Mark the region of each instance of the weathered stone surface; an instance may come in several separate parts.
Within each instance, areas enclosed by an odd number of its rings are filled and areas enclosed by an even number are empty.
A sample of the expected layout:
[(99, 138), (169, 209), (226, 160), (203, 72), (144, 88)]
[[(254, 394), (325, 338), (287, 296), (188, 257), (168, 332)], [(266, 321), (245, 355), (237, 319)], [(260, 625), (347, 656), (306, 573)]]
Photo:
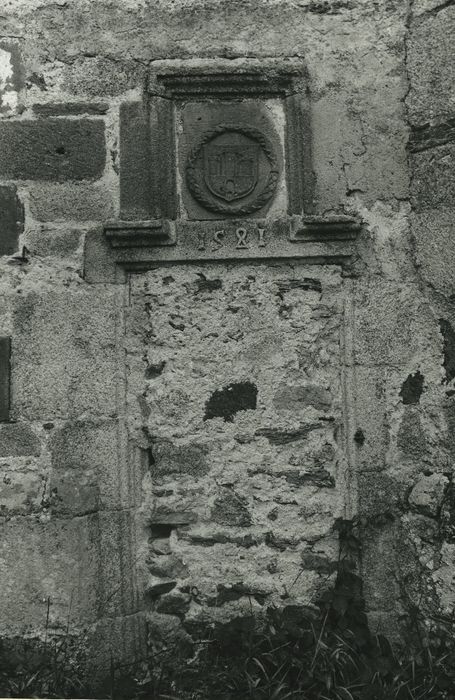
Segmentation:
[[(400, 35), (403, 7), (373, 7), (363, 2), (354, 5), (346, 1), (333, 7), (319, 1), (315, 3), (308, 1), (298, 8), (291, 2), (265, 4), (259, 7), (255, 3), (243, 6), (235, 13), (227, 11), (220, 14), (220, 5), (179, 4), (178, 11), (163, 5), (157, 10), (150, 8), (137, 8), (136, 4), (115, 2), (108, 6), (101, 6), (94, 17), (87, 17), (83, 5), (76, 3), (70, 7), (60, 6), (57, 11), (60, 22), (45, 24), (46, 10), (42, 9), (37, 15), (28, 7), (22, 7), (19, 16), (30, 16), (46, 26), (42, 34), (35, 30), (34, 37), (40, 49), (52, 43), (62, 60), (73, 59), (66, 71), (87, 78), (91, 68), (107, 74), (106, 89), (126, 91), (132, 84), (125, 85), (125, 73), (129, 68), (139, 72), (147, 61), (165, 56), (171, 58), (204, 54), (210, 56), (270, 56), (270, 45), (275, 46), (275, 55), (296, 55), (305, 48), (313, 36), (312, 53), (317, 55), (318, 42), (314, 45), (314, 35), (319, 36), (331, 67), (334, 71), (337, 65), (333, 53), (342, 48), (349, 53), (351, 69), (355, 72), (358, 64), (368, 68), (368, 73), (381, 65), (378, 56), (392, 62), (397, 56), (387, 56), (386, 49)], [(377, 38), (375, 49), (359, 58), (354, 52), (362, 38), (358, 37), (360, 28)], [(324, 40), (323, 28), (337, 26), (337, 45), (332, 41), (328, 47)], [(353, 46), (343, 41), (347, 22), (350, 28)], [(276, 25), (286, 27), (286, 36), (276, 34)], [(125, 33), (117, 33), (115, 42), (111, 36), (121, 25)], [(115, 86), (115, 67), (120, 75), (119, 86)], [(61, 33), (62, 21), (67, 28), (67, 32)], [(101, 94), (102, 86), (97, 86), (96, 93)], [(104, 34), (99, 31), (99, 26), (106, 28)], [(320, 64), (318, 78), (323, 74)], [(371, 17), (373, 13), (376, 21), (372, 23)]]
[[(455, 451), (451, 330), (454, 326), (453, 144), (453, 6), (437, 0), (381, 3), (368, 0), (266, 0), (239, 3), (186, 1), (142, 3), (131, 0), (85, 1), (9, 0), (2, 10), (2, 34), (22, 39), (0, 40), (8, 75), (0, 68), (3, 115), (0, 138), (4, 179), (20, 179), (19, 194), (30, 216), (19, 246), (18, 228), (0, 266), (0, 336), (12, 338), (11, 417), (27, 434), (13, 444), (32, 454), (2, 456), (1, 504), (7, 520), (1, 540), (1, 616), (4, 634), (45, 634), (48, 599), (51, 623), (65, 629), (72, 596), (72, 627), (99, 619), (90, 640), (96, 673), (145, 655), (144, 625), (138, 609), (151, 611), (151, 642), (160, 650), (181, 642), (182, 654), (194, 652), (187, 630), (205, 633), (209, 624), (234, 643), (266, 606), (287, 604), (291, 590), (293, 615), (317, 596), (339, 555), (334, 529), (337, 518), (353, 518), (359, 495), (367, 608), (382, 630), (402, 616), (403, 580), (420, 608), (450, 613), (454, 600), (453, 503), (449, 486), (440, 507), (440, 491), (417, 485), (433, 470), (448, 478)], [(207, 71), (264, 69), (267, 78), (281, 59), (300, 68), (307, 88), (290, 125), (277, 98), (266, 102), (279, 136), (295, 131), (283, 165), (314, 186), (306, 191), (304, 213), (356, 215), (363, 221), (351, 269), (336, 266), (347, 250), (344, 240), (311, 245), (311, 266), (295, 258), (310, 247), (289, 240), (287, 225), (271, 226), (265, 248), (255, 227), (248, 228), (249, 260), (239, 261), (235, 220), (219, 224), (225, 235), (217, 264), (209, 250), (219, 223), (177, 222), (168, 227), (180, 243), (152, 249), (147, 266), (126, 275), (112, 254), (99, 224), (115, 215), (174, 218), (185, 183), (172, 178), (185, 159), (173, 153), (174, 136), (182, 138), (182, 108), (204, 121), (206, 111), (146, 93), (163, 89), (148, 80), (149, 70), (192, 69), (206, 60)], [(215, 392), (247, 383), (258, 390), (248, 406), (210, 404)], [(301, 214), (299, 196), (281, 189), (280, 210)], [(12, 70), (11, 56), (21, 46), (28, 92)], [(138, 128), (150, 124), (151, 148)], [(239, 103), (230, 101), (228, 115), (235, 120)], [(295, 135), (301, 128), (305, 147), (301, 152)], [(111, 694), (109, 684), (93, 697)]]
[(210, 466), (207, 460), (207, 456), (208, 450), (206, 446), (194, 444), (179, 445), (173, 443), (169, 440), (159, 440), (153, 446), (153, 463), (151, 467), (151, 471), (154, 476), (159, 476), (177, 474), (188, 474), (194, 477), (202, 476), (208, 473)]
[(85, 280), (90, 284), (124, 284), (126, 280), (126, 275), (125, 271), (121, 266), (116, 264), (112, 249), (105, 237), (102, 227), (90, 229), (86, 234), (85, 239), (83, 259), (83, 275)]
[(386, 412), (387, 408), (386, 381), (387, 369), (380, 367), (356, 367), (356, 398), (356, 404), (358, 415), (357, 422), (362, 438), (361, 445), (357, 440), (355, 449), (358, 468), (360, 472), (371, 471), (381, 471), (385, 464), (385, 456), (389, 442), (389, 429)]
[[(87, 517), (90, 523), (90, 540), (97, 549), (98, 556), (95, 588), (97, 597), (97, 611), (98, 617), (131, 616), (143, 607), (142, 599), (138, 598), (137, 578), (137, 553), (133, 550), (134, 544), (137, 540), (136, 527), (137, 529), (136, 513), (131, 509), (101, 510), (97, 513)], [(80, 520), (80, 518), (74, 518), (71, 522)]]
[(427, 438), (423, 429), (419, 413), (414, 409), (405, 409), (399, 429), (397, 437), (397, 445), (399, 449), (404, 456), (413, 460), (420, 461), (428, 454), (428, 447)]
[(451, 542), (444, 542), (441, 548), (440, 565), (437, 570), (433, 573), (432, 578), (436, 586), (438, 596), (443, 614), (450, 614), (449, 610), (452, 610), (455, 602), (455, 592), (453, 578), (453, 571), (455, 567), (455, 545)]
[(6, 39), (2, 38), (0, 41), (0, 117), (5, 116), (11, 116), (19, 111), (19, 104), (20, 94), (24, 87), (24, 72), (21, 57), (20, 45), (18, 39)]
[(88, 676), (91, 681), (94, 695), (102, 695), (108, 693), (113, 681), (113, 673), (115, 686), (120, 689), (122, 682), (125, 678), (125, 668), (137, 668), (136, 663), (142, 657), (147, 641), (147, 625), (145, 617), (141, 612), (126, 616), (106, 617), (97, 621), (88, 631), (86, 638), (87, 649), (90, 650)]
[(149, 202), (148, 206), (152, 216), (156, 218), (175, 219), (177, 215), (177, 200), (175, 140), (175, 128), (173, 114), (174, 106), (172, 101), (155, 96), (149, 102), (149, 111), (148, 115), (150, 142), (150, 189), (148, 193)]
[(49, 438), (48, 448), (51, 454), (52, 473), (50, 481), (52, 497), (52, 510), (61, 513), (79, 514), (96, 511), (100, 508), (117, 508), (122, 505), (129, 506), (128, 495), (119, 485), (120, 463), (118, 424), (115, 420), (106, 420), (94, 422), (81, 420), (69, 422), (53, 430)]
[[(381, 84), (380, 95), (370, 84), (364, 85), (365, 92), (362, 97), (352, 99), (352, 94), (360, 95), (359, 85), (348, 85), (341, 75), (337, 75), (336, 84), (325, 84), (312, 107), (313, 159), (316, 177), (315, 198), (317, 211), (337, 210), (359, 197), (371, 207), (378, 199), (387, 201), (395, 197), (400, 198), (407, 196), (408, 184), (406, 173), (406, 144), (408, 137), (401, 110), (396, 103), (404, 98), (404, 82), (396, 75), (385, 79), (388, 84)], [(374, 59), (370, 55), (367, 59), (371, 71), (375, 70), (373, 63), (380, 58), (378, 53)], [(366, 104), (374, 105), (374, 117), (365, 115)], [(356, 80), (361, 80), (360, 75), (366, 76), (366, 65), (356, 73)], [(388, 69), (394, 73), (394, 68), (389, 64)], [(331, 128), (335, 122), (338, 129)], [(327, 80), (321, 76), (321, 83)], [(385, 178), (384, 163), (387, 173)]]
[(197, 517), (195, 513), (189, 512), (171, 512), (159, 509), (157, 511), (152, 513), (150, 517), (150, 522), (152, 526), (159, 526), (178, 527), (187, 525), (195, 521)]
[[(398, 366), (412, 361), (416, 351), (425, 354), (430, 343), (434, 341), (434, 322), (430, 309), (422, 304), (421, 299), (412, 285), (401, 284), (391, 287), (387, 280), (370, 279), (367, 286), (359, 285), (355, 315), (356, 333), (355, 360), (362, 365), (387, 365)], [(370, 321), (374, 317), (374, 326)]]
[(34, 513), (41, 513), (48, 505), (46, 498), (46, 476), (38, 471), (32, 470), (17, 471), (13, 469), (9, 469), (7, 464), (4, 469), (0, 469), (0, 516), (24, 515)]
[(33, 111), (38, 115), (42, 117), (61, 116), (72, 116), (81, 114), (94, 115), (103, 115), (109, 110), (109, 104), (101, 102), (97, 103), (73, 102), (69, 102), (65, 103), (45, 103), (33, 105)]
[(447, 3), (440, 0), (415, 0), (413, 7), (413, 17), (420, 17), (425, 15), (430, 16), (437, 13), (446, 7)]
[(3, 156), (0, 165), (0, 177), (23, 180), (52, 180), (56, 181), (98, 179), (104, 171), (106, 157), (104, 137), (104, 124), (103, 120), (73, 119), (51, 119), (34, 121), (0, 122), (0, 148)]
[(302, 486), (305, 484), (312, 484), (319, 487), (326, 487), (331, 488), (335, 487), (335, 478), (325, 469), (321, 468), (302, 473), (296, 470), (289, 470), (283, 473), (283, 475), (288, 482), (297, 486)]
[(278, 409), (292, 411), (298, 413), (302, 406), (312, 406), (316, 409), (322, 411), (330, 409), (332, 398), (329, 391), (323, 387), (313, 385), (289, 386), (283, 385), (279, 387), (274, 399), (274, 404)]
[(414, 486), (409, 496), (409, 504), (423, 514), (435, 517), (440, 509), (445, 492), (449, 483), (447, 476), (437, 473), (422, 477)]
[(248, 508), (248, 504), (246, 498), (235, 493), (227, 491), (224, 495), (218, 497), (215, 501), (211, 513), (211, 517), (213, 521), (224, 525), (230, 526), (249, 527), (252, 523), (251, 516)]
[(188, 574), (188, 569), (181, 559), (172, 554), (169, 555), (162, 555), (148, 561), (147, 567), (151, 574), (158, 577), (162, 577), (171, 579), (182, 578), (186, 578)]
[(447, 437), (446, 437), (449, 453), (451, 455), (455, 454), (455, 404), (454, 395), (450, 393), (445, 404), (443, 408), (445, 417), (447, 422)]
[(166, 614), (154, 613), (149, 614), (147, 617), (149, 636), (149, 643), (155, 654), (167, 649), (171, 645), (174, 647), (176, 660), (183, 657), (190, 657), (193, 650), (193, 641), (190, 636), (183, 627), (180, 620), (177, 616)]
[(150, 553), (153, 555), (157, 554), (158, 555), (164, 555), (171, 554), (172, 550), (171, 547), (171, 543), (169, 537), (153, 537), (153, 538), (150, 544)]
[[(40, 520), (33, 516), (2, 519), (0, 545), (0, 573), (5, 584), (0, 595), (0, 607), (4, 634), (21, 634), (32, 625), (37, 629), (41, 628), (43, 616), (45, 621), (49, 604), (49, 629), (66, 629), (68, 624), (77, 629), (118, 611), (122, 616), (136, 612), (138, 607), (131, 581), (133, 570), (130, 554), (131, 548), (132, 520), (129, 513), (118, 512), (64, 519)], [(28, 581), (26, 586), (18, 587), (17, 581)], [(18, 556), (19, 547), (22, 554)]]
[(377, 516), (388, 516), (393, 518), (395, 512), (404, 496), (406, 489), (406, 484), (402, 484), (395, 478), (385, 473), (366, 472), (358, 475), (359, 503), (359, 511), (365, 518), (374, 518)]
[(321, 426), (317, 423), (312, 424), (304, 424), (295, 429), (286, 430), (282, 430), (274, 428), (260, 428), (255, 432), (255, 436), (264, 437), (272, 444), (278, 445), (290, 443), (301, 440), (314, 430), (318, 430)]
[(164, 614), (173, 615), (179, 617), (183, 617), (189, 610), (191, 602), (191, 597), (187, 594), (173, 591), (161, 597), (157, 605), (157, 612)]
[(443, 364), (445, 375), (444, 380), (447, 385), (455, 378), (455, 330), (450, 321), (445, 318), (441, 318), (439, 321), (440, 330), (443, 340)]
[(24, 236), (24, 241), (27, 249), (32, 255), (42, 257), (54, 257), (61, 260), (70, 258), (74, 261), (73, 264), (77, 264), (78, 253), (83, 243), (84, 233), (82, 229), (64, 226), (66, 227), (62, 227), (57, 224), (41, 224), (27, 230)]
[(145, 595), (155, 598), (164, 594), (168, 593), (174, 589), (176, 585), (176, 581), (169, 580), (167, 581), (162, 578), (157, 578), (159, 579), (154, 579), (149, 582), (145, 589)]
[(247, 599), (254, 600), (261, 605), (263, 605), (268, 596), (273, 591), (266, 585), (260, 585), (258, 586), (245, 584), (242, 582), (226, 585), (221, 583), (217, 585), (216, 595), (207, 601), (207, 605), (211, 607), (220, 607), (224, 605), (247, 598)]
[(455, 110), (455, 48), (453, 43), (450, 39), (455, 29), (455, 7), (441, 4), (440, 11), (418, 17), (411, 23), (407, 65), (410, 77), (410, 92), (407, 98), (407, 104), (412, 122), (416, 124), (423, 124), (434, 118), (453, 117)]
[(452, 207), (455, 196), (455, 144), (447, 144), (411, 155), (412, 179), (411, 185), (413, 209), (417, 212), (429, 209), (435, 209), (439, 207)]
[[(72, 628), (95, 621), (97, 613), (96, 597), (98, 572), (97, 546), (91, 537), (89, 519), (83, 518), (67, 521), (39, 522), (34, 516), (5, 520), (1, 523), (0, 554), (0, 571), (3, 584), (0, 596), (0, 609), (3, 622), (3, 634), (23, 634), (31, 625), (39, 629), (46, 618), (49, 604), (49, 628), (66, 628), (68, 621)], [(20, 581), (28, 582), (24, 586), (18, 585)]]
[(311, 552), (302, 552), (302, 566), (306, 569), (312, 569), (318, 571), (319, 573), (327, 575), (333, 573), (337, 568), (337, 561), (332, 561), (326, 556), (314, 553), (310, 551)]
[(111, 193), (104, 183), (82, 183), (40, 183), (32, 184), (29, 189), (30, 203), (30, 213), (37, 221), (103, 221), (110, 218), (114, 215), (114, 209)]
[(416, 253), (416, 260), (422, 275), (427, 284), (449, 297), (455, 293), (455, 270), (451, 262), (455, 253), (455, 209), (451, 208), (437, 208), (421, 211), (412, 215), (412, 232), (415, 243)]
[(0, 337), (0, 421), (6, 421), (9, 419), (10, 407), (10, 365), (11, 341), (9, 337)]
[(24, 214), (23, 207), (17, 195), (16, 187), (11, 185), (0, 186), (0, 255), (9, 255), (15, 253), (18, 249), (19, 234), (22, 233), (24, 224)]
[(427, 542), (436, 541), (438, 537), (439, 524), (435, 518), (415, 512), (410, 512), (402, 519), (413, 535), (417, 535), (420, 539)]
[(121, 218), (126, 219), (138, 219), (159, 218), (159, 215), (152, 216), (152, 207), (157, 205), (151, 199), (150, 152), (149, 117), (146, 105), (141, 102), (126, 102), (120, 105), (120, 198)]
[(70, 515), (86, 515), (92, 513), (97, 512), (100, 506), (100, 497), (98, 484), (93, 482), (93, 477), (79, 474), (60, 472), (52, 474), (50, 485), (50, 505), (53, 513), (61, 516)]
[(17, 456), (39, 455), (41, 451), (41, 446), (40, 441), (29, 425), (26, 423), (5, 423), (0, 426), (0, 457)]
[(455, 117), (450, 117), (444, 120), (427, 123), (414, 127), (411, 131), (408, 147), (411, 152), (417, 152), (435, 148), (435, 147), (454, 142), (455, 140)]
[[(132, 426), (141, 442), (148, 435), (150, 472), (144, 480), (144, 516), (150, 536), (143, 543), (156, 579), (177, 584), (168, 596), (182, 590), (196, 597), (201, 609), (201, 621), (192, 620), (194, 609), (176, 612), (186, 626), (202, 624), (205, 610), (227, 622), (234, 614), (242, 615), (248, 599), (259, 609), (273, 601), (280, 606), (285, 587), (293, 587), (297, 601), (312, 596), (329, 566), (322, 547), (319, 561), (315, 556), (302, 576), (301, 548), (330, 534), (340, 497), (336, 477), (339, 452), (334, 436), (340, 408), (340, 279), (336, 270), (316, 275), (313, 267), (278, 263), (274, 268), (253, 264), (226, 270), (222, 264), (191, 268), (183, 265), (152, 271), (133, 279), (127, 332), (135, 351), (129, 362), (129, 408), (137, 418)], [(309, 388), (299, 408), (299, 415), (274, 404), (278, 389), (295, 386)], [(247, 388), (251, 403), (244, 404), (240, 389)], [(324, 416), (328, 399), (333, 412)], [(153, 367), (152, 378), (147, 376), (147, 367)], [(167, 473), (159, 472), (164, 460)], [(281, 333), (270, 329), (277, 324)]]
[(143, 85), (146, 73), (145, 67), (137, 62), (128, 58), (120, 61), (106, 57), (102, 55), (80, 56), (80, 49), (76, 51), (77, 57), (71, 64), (65, 67), (63, 74), (63, 89), (78, 96), (82, 95), (97, 98), (116, 96)]
[(13, 415), (42, 420), (75, 416), (84, 413), (112, 416), (116, 414), (116, 348), (117, 308), (115, 289), (97, 287), (93, 294), (77, 282), (63, 288), (41, 288), (39, 292), (32, 288), (15, 298), (13, 315), (15, 334), (17, 341), (12, 372), (13, 392)]
[(362, 566), (367, 604), (367, 610), (380, 611), (381, 618), (385, 611), (396, 611), (396, 603), (399, 592), (399, 585), (394, 575), (397, 564), (396, 544), (401, 534), (397, 525), (394, 521), (389, 521), (379, 527), (369, 529), (362, 532)]

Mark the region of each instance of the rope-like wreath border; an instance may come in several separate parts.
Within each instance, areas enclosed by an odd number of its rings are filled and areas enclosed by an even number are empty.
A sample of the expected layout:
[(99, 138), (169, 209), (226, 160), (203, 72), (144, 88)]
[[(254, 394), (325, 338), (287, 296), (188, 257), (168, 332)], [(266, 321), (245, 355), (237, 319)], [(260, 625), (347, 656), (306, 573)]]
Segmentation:
[[(196, 148), (192, 149), (187, 159), (186, 172), (187, 184), (195, 199), (207, 209), (216, 213), (236, 215), (249, 214), (263, 207), (273, 195), (277, 185), (279, 173), (278, 161), (271, 142), (256, 128), (231, 124), (221, 124), (205, 134), (202, 140)], [(234, 131), (245, 135), (259, 142), (265, 153), (270, 165), (270, 171), (267, 182), (261, 192), (249, 204), (229, 205), (223, 204), (207, 194), (201, 186), (196, 164), (200, 157), (203, 146), (217, 136), (227, 131)]]

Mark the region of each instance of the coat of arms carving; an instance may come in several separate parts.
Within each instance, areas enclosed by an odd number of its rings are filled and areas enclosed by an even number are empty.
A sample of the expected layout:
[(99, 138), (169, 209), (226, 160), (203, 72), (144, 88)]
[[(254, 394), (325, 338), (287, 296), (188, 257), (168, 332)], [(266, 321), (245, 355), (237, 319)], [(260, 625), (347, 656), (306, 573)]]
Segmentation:
[(204, 180), (212, 194), (229, 202), (246, 196), (252, 192), (257, 183), (258, 175), (258, 168), (259, 146), (237, 146), (228, 144), (220, 146), (209, 143), (204, 145)]
[(186, 168), (186, 176), (189, 189), (194, 198), (208, 210), (225, 215), (242, 215), (254, 212), (262, 208), (274, 196), (279, 174), (278, 160), (272, 143), (260, 130), (246, 126), (223, 124), (206, 133), (201, 142), (189, 155)]

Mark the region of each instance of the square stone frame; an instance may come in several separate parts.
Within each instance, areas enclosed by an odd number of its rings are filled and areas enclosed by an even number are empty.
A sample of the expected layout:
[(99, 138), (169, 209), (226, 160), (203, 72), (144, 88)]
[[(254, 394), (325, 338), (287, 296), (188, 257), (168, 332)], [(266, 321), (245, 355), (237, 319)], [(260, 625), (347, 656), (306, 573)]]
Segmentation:
[[(164, 181), (174, 185), (169, 192), (169, 202), (162, 202), (162, 209), (173, 213), (177, 219), (177, 194), (175, 185), (176, 155), (175, 115), (178, 107), (189, 101), (206, 102), (249, 99), (262, 100), (277, 98), (282, 101), (285, 118), (285, 155), (288, 202), (287, 212), (290, 216), (305, 213), (312, 214), (314, 182), (311, 151), (310, 108), (308, 83), (302, 63), (294, 61), (269, 61), (250, 60), (222, 62), (214, 60), (192, 65), (191, 61), (175, 65), (167, 60), (155, 66), (149, 78), (148, 89), (151, 127), (155, 129), (161, 144), (165, 143), (166, 161), (160, 160), (164, 167)], [(160, 121), (163, 114), (163, 100), (168, 103), (168, 115)], [(152, 173), (152, 191), (157, 192), (156, 173)], [(167, 116), (174, 129), (167, 128)], [(164, 155), (161, 146), (160, 155)]]
[[(314, 179), (312, 162), (309, 82), (304, 63), (298, 59), (191, 59), (155, 61), (152, 65), (143, 101), (126, 102), (120, 106), (120, 216), (118, 220), (105, 222), (103, 242), (90, 241), (86, 253), (94, 248), (111, 265), (120, 265), (124, 270), (147, 269), (152, 263), (188, 261), (303, 258), (313, 262), (346, 262), (353, 254), (353, 243), (361, 227), (357, 219), (346, 215), (318, 216), (314, 211)], [(178, 217), (176, 111), (187, 101), (209, 102), (245, 99), (265, 100), (276, 97), (282, 101), (285, 117), (285, 173), (288, 203), (286, 216), (279, 219), (231, 218), (188, 221)], [(235, 232), (253, 226), (262, 231), (268, 226), (270, 245), (251, 245), (248, 250), (235, 246)], [(93, 259), (95, 252), (87, 258), (88, 277), (100, 267)], [(224, 242), (230, 239), (231, 245), (213, 245), (213, 236), (223, 230)], [(212, 245), (205, 248), (199, 244), (201, 234), (210, 238)], [(252, 230), (251, 238), (257, 238), (258, 230)]]
[(176, 112), (179, 106), (189, 101), (207, 102), (249, 99), (262, 100), (279, 97), (283, 104), (286, 122), (285, 145), (286, 177), (288, 197), (288, 215), (312, 213), (314, 182), (311, 152), (310, 107), (307, 80), (302, 62), (292, 61), (248, 60), (222, 61), (213, 59), (204, 62), (184, 61), (163, 61), (154, 63), (149, 77), (143, 107), (128, 102), (121, 107), (121, 165), (120, 178), (121, 200), (121, 219), (130, 220), (138, 212), (148, 213), (147, 219), (164, 219), (175, 220), (178, 216), (176, 177)]

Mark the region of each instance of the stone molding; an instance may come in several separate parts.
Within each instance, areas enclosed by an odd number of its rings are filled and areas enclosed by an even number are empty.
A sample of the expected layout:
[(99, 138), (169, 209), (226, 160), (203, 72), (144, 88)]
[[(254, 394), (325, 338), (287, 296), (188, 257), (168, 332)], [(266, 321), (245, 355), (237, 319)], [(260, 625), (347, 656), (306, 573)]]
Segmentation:
[(347, 215), (331, 215), (327, 216), (317, 215), (310, 215), (294, 219), (295, 224), (291, 234), (291, 240), (296, 241), (317, 241), (356, 240), (362, 226), (360, 219)]
[[(146, 269), (156, 263), (215, 260), (306, 259), (320, 264), (338, 262), (343, 265), (353, 254), (355, 240), (361, 228), (360, 220), (346, 215), (319, 215), (314, 212), (313, 175), (308, 81), (304, 62), (296, 59), (238, 59), (230, 60), (209, 59), (182, 61), (174, 60), (153, 62), (148, 79), (147, 92), (143, 102), (126, 103), (120, 108), (124, 118), (120, 148), (121, 215), (119, 221), (108, 221), (103, 228), (110, 267), (121, 266), (125, 271)], [(288, 213), (277, 218), (253, 218), (250, 209), (226, 207), (213, 219), (196, 218), (188, 220), (179, 213), (177, 185), (178, 110), (188, 101), (207, 102), (219, 101), (221, 105), (232, 100), (264, 100), (271, 97), (281, 100), (285, 117), (284, 144)], [(190, 166), (195, 147), (201, 147), (197, 140), (189, 157)], [(134, 123), (134, 139), (130, 131), (131, 119)]]
[(111, 262), (130, 270), (145, 269), (156, 263), (208, 261), (213, 260), (263, 260), (304, 258), (317, 264), (336, 263), (343, 264), (349, 261), (355, 251), (355, 241), (363, 226), (359, 219), (345, 215), (313, 216), (296, 216), (273, 221), (248, 219), (207, 221), (172, 221), (164, 220), (138, 221), (116, 221), (105, 223), (104, 235), (111, 247)]
[[(177, 113), (183, 102), (193, 100), (199, 101), (263, 100), (274, 98), (281, 100), (285, 116), (285, 152), (289, 215), (313, 212), (313, 176), (308, 82), (304, 62), (294, 60), (264, 60), (242, 59), (231, 61), (208, 60), (199, 62), (165, 61), (152, 64), (146, 91), (142, 102), (125, 102), (120, 109), (120, 185), (121, 219), (127, 220), (166, 218), (177, 219), (179, 215), (176, 176)], [(237, 216), (243, 212), (227, 212), (227, 216)]]
[(104, 227), (105, 235), (112, 248), (147, 248), (156, 246), (169, 245), (175, 244), (175, 240), (171, 226), (169, 221), (165, 220), (131, 221), (117, 221), (107, 222)]
[(281, 71), (269, 76), (265, 76), (255, 72), (246, 72), (238, 74), (228, 74), (221, 72), (215, 72), (211, 74), (180, 72), (175, 74), (169, 73), (157, 74), (156, 79), (162, 90), (156, 94), (164, 94), (171, 99), (181, 99), (215, 97), (219, 99), (230, 99), (249, 96), (262, 97), (287, 96), (293, 94), (293, 83), (292, 78), (287, 72)]
[(150, 94), (165, 97), (172, 100), (203, 99), (207, 98), (234, 99), (249, 97), (287, 97), (301, 91), (306, 82), (306, 69), (302, 59), (253, 59), (241, 58), (232, 60), (212, 59), (193, 61), (157, 61), (152, 64), (149, 78), (148, 89)]

